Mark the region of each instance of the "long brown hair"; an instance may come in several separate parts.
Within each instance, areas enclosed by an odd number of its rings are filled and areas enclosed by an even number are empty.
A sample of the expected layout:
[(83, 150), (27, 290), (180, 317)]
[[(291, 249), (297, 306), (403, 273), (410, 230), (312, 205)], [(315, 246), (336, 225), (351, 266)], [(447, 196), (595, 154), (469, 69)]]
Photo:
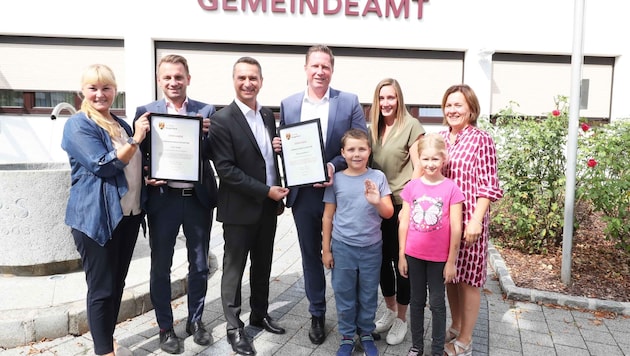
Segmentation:
[(405, 105), (401, 87), (397, 80), (391, 78), (387, 78), (380, 81), (377, 85), (374, 92), (372, 105), (369, 114), (370, 130), (372, 138), (376, 142), (380, 136), (380, 133), (385, 124), (383, 118), (380, 108), (380, 92), (383, 87), (388, 86), (392, 86), (396, 92), (397, 100), (397, 107), (395, 115), (396, 117), (393, 129), (392, 136), (395, 136), (404, 125), (404, 120), (408, 119), (411, 116)]

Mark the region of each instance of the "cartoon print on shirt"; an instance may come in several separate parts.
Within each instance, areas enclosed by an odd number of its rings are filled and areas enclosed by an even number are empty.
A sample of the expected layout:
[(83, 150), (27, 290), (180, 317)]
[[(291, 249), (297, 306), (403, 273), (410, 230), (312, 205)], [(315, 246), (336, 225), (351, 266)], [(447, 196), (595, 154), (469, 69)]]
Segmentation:
[(434, 231), (440, 229), (440, 224), (437, 223), (442, 219), (443, 210), (442, 212), (443, 202), (441, 198), (434, 198), (423, 195), (413, 201), (413, 205), (411, 215), (411, 224), (416, 230), (425, 232)]

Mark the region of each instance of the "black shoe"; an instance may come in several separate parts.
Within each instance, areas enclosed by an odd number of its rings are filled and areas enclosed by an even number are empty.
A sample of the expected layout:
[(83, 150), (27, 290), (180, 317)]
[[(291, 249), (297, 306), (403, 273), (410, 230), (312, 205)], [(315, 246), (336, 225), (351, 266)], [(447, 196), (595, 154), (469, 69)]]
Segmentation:
[(186, 326), (186, 332), (193, 337), (194, 342), (199, 345), (206, 346), (210, 344), (211, 339), (210, 335), (206, 330), (204, 324), (199, 320), (191, 323), (189, 321)]
[(241, 327), (237, 329), (227, 330), (227, 339), (231, 346), (233, 351), (240, 355), (254, 355), (255, 353), (244, 331)]
[(278, 334), (285, 334), (286, 331), (268, 315), (259, 320), (250, 319), (250, 325), (263, 329), (271, 333)]
[(179, 339), (172, 328), (164, 331), (160, 330), (159, 335), (160, 348), (165, 352), (171, 354), (180, 354), (184, 352), (180, 344), (180, 340)]
[(311, 327), (309, 333), (309, 337), (310, 341), (314, 344), (320, 345), (324, 342), (326, 337), (325, 333), (324, 324), (324, 317), (322, 316), (320, 317), (312, 316), (312, 320)]

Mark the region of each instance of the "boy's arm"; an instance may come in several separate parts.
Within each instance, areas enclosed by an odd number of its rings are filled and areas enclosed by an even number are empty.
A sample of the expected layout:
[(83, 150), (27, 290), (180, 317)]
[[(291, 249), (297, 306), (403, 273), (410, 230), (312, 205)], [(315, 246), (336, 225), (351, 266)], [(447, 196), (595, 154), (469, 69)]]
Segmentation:
[(399, 225), (398, 229), (399, 249), (399, 257), (398, 268), (401, 276), (408, 278), (408, 267), (405, 252), (409, 221), (410, 211), (410, 206), (408, 202), (403, 201), (401, 212), (399, 214)]
[(325, 203), (324, 213), (322, 219), (322, 261), (324, 266), (329, 269), (333, 268), (334, 264), (331, 248), (331, 244), (333, 224), (332, 225), (333, 218), (336, 208), (336, 204), (330, 203)]
[(377, 185), (370, 179), (366, 179), (364, 183), (365, 185), (365, 196), (367, 201), (374, 206), (375, 206), (380, 216), (385, 219), (388, 219), (392, 217), (394, 210), (392, 200), (390, 194), (381, 197), (379, 189)]
[(462, 224), (462, 209), (463, 203), (458, 203), (450, 206), (450, 243), (448, 256), (444, 270), (443, 276), (445, 280), (445, 283), (450, 283), (456, 276), (456, 263), (463, 231)]

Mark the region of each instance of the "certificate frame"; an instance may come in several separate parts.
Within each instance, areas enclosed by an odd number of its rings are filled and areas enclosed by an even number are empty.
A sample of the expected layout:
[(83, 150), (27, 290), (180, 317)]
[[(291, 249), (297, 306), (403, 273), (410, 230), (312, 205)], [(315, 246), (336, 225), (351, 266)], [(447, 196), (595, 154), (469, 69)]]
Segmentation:
[(282, 160), (283, 166), (285, 187), (290, 188), (295, 188), (327, 182), (329, 179), (327, 165), (324, 148), (320, 119), (318, 118), (301, 122), (280, 126), (278, 129), (278, 134), (281, 140), (282, 148)]
[(148, 117), (150, 125), (148, 149), (148, 178), (160, 180), (194, 182), (198, 182), (202, 180), (201, 157), (201, 140), (203, 121), (201, 117), (169, 114), (151, 113)]

